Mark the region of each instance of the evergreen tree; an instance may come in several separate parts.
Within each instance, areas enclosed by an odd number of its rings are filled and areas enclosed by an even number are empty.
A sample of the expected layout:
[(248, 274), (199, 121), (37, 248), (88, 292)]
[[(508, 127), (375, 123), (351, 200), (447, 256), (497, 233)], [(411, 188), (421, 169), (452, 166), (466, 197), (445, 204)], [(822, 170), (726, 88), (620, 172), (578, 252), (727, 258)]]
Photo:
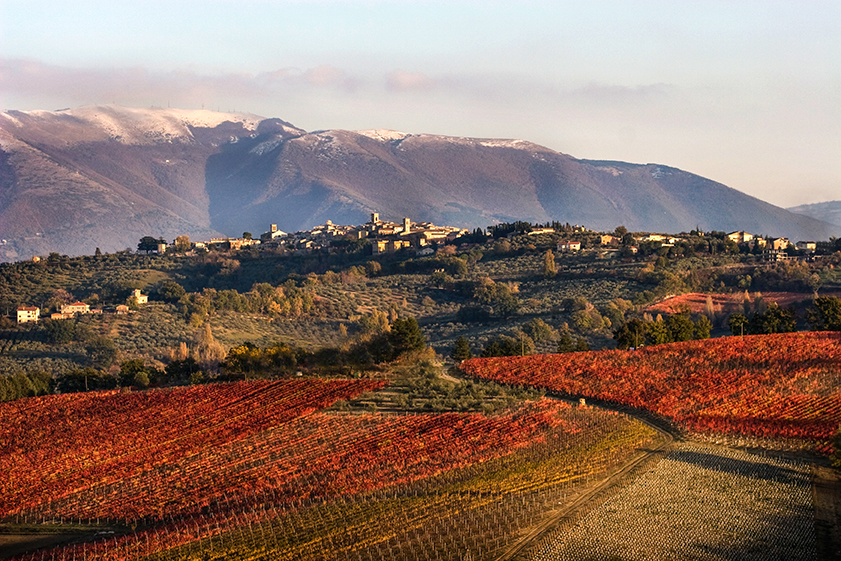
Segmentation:
[(748, 319), (744, 314), (734, 313), (729, 317), (728, 322), (728, 326), (730, 330), (733, 335), (743, 335), (747, 330)]
[(712, 324), (707, 316), (701, 315), (695, 323), (695, 339), (701, 340), (709, 338), (711, 333), (712, 328)]
[(821, 331), (841, 331), (841, 299), (829, 296), (815, 298), (813, 305), (807, 311), (807, 320), (813, 329)]
[(674, 340), (671, 331), (667, 325), (658, 314), (657, 321), (653, 321), (646, 324), (646, 332), (648, 341), (654, 345), (669, 343)]
[(646, 336), (646, 325), (641, 319), (633, 318), (624, 324), (614, 332), (614, 338), (617, 342), (618, 349), (627, 349), (633, 347), (638, 347), (645, 344)]
[(417, 321), (413, 316), (405, 319), (395, 319), (392, 325), (390, 333), (388, 335), (388, 340), (397, 355), (402, 354), (407, 352), (423, 350), (427, 345), (425, 337), (422, 332)]
[(450, 354), (450, 357), (454, 360), (458, 362), (472, 358), (473, 355), (470, 346), (469, 342), (464, 336), (460, 336), (455, 342)]

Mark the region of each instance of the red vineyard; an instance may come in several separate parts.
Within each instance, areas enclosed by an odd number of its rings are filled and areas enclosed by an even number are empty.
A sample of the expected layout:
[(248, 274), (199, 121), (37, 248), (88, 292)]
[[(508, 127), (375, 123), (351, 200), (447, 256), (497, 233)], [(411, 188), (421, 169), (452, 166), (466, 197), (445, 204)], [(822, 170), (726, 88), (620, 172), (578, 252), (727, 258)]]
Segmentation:
[[(111, 521), (137, 530), (88, 543), (60, 547), (49, 552), (50, 558), (123, 559), (140, 557), (205, 540), (207, 545), (242, 528), (262, 525), (320, 504), (329, 504), (444, 475), (531, 447), (552, 435), (553, 443), (586, 441), (615, 422), (609, 416), (575, 412), (565, 403), (549, 400), (529, 403), (503, 415), (460, 413), (389, 416), (383, 415), (339, 415), (317, 411), (339, 399), (347, 399), (385, 384), (377, 381), (296, 380), (292, 381), (225, 384), (133, 393), (106, 392), (33, 398), (0, 405), (0, 462), (9, 467), (7, 480), (0, 482), (0, 518), (36, 523)], [(590, 459), (594, 466), (608, 465), (617, 452), (610, 448)], [(632, 433), (630, 443), (643, 442), (648, 436)], [(25, 557), (39, 560), (47, 553), (43, 551)]]
[(691, 431), (731, 433), (758, 437), (793, 438), (823, 441), (830, 439), (841, 422), (841, 334), (829, 332), (804, 332), (713, 339), (648, 347), (634, 351), (614, 351), (476, 359), (463, 362), (461, 368), (466, 374), (509, 384), (533, 386), (564, 394), (588, 397), (647, 410), (675, 421)]
[[(218, 384), (156, 391), (121, 393), (115, 391), (51, 396), (14, 401), (0, 405), (0, 460), (7, 475), (0, 481), (0, 518), (95, 487), (102, 487), (171, 466), (202, 454), (215, 454), (225, 447), (267, 430), (278, 427), (334, 403), (383, 386), (382, 381), (295, 380), (291, 381)], [(152, 514), (136, 507), (131, 501), (123, 509), (137, 509), (137, 517)]]

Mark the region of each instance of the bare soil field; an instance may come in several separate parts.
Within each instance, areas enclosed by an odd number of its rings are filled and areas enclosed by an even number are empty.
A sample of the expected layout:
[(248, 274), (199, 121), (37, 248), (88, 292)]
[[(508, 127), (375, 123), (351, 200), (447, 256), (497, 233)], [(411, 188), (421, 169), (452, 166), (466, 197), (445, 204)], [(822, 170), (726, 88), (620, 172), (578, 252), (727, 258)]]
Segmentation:
[(816, 539), (811, 470), (805, 462), (695, 443), (684, 443), (654, 466), (572, 524), (557, 529), (521, 558), (536, 561), (561, 560), (627, 560), (660, 559), (703, 560), (736, 559), (763, 561), (827, 559), (823, 550), (819, 556)]

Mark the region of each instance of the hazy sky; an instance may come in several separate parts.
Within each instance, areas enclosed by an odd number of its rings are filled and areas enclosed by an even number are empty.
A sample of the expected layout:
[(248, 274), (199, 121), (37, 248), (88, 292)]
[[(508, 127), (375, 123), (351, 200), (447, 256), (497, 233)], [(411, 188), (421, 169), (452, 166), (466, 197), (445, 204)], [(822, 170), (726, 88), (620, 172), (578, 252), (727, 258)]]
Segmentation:
[(473, 137), (523, 138), (580, 158), (662, 163), (697, 173), (781, 206), (841, 199), (841, 1), (622, 1), (554, 2), (428, 1), (134, 0), (80, 1), (0, 0), (0, 109), (54, 109), (101, 103), (243, 111), (286, 120), (306, 130), (379, 128)]

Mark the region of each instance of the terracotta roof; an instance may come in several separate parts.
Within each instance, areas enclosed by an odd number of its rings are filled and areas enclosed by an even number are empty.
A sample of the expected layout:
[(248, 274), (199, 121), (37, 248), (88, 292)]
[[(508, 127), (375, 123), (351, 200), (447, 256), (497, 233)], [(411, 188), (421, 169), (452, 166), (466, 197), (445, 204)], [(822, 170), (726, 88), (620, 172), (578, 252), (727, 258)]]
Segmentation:
[(34, 307), (19, 307), (18, 306), (17, 311), (36, 311), (40, 308)]

